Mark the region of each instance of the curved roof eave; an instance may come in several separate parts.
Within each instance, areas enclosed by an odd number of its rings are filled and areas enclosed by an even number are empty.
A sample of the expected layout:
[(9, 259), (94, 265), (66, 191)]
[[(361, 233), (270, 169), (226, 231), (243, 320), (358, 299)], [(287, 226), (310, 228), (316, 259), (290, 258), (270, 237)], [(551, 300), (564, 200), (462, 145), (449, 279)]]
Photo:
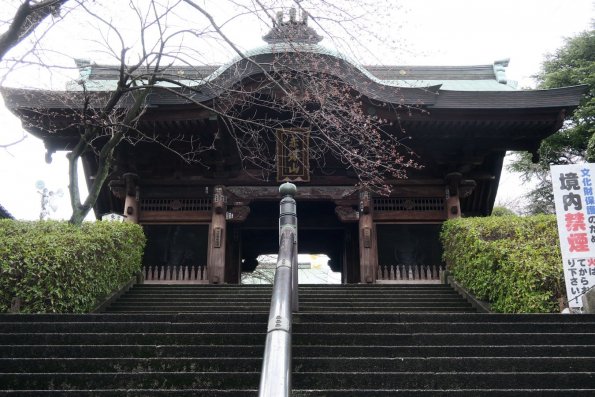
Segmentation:
[(574, 108), (578, 106), (582, 96), (587, 90), (589, 86), (583, 85), (574, 86), (550, 89), (506, 91), (466, 91), (440, 90), (439, 94), (435, 102), (430, 108), (437, 109), (503, 109), (536, 108), (558, 108), (567, 107)]
[[(247, 53), (245, 58), (239, 58), (221, 67), (210, 75), (191, 86), (173, 87), (162, 87), (168, 89), (160, 90), (158, 85), (152, 95), (149, 104), (156, 105), (189, 104), (193, 102), (206, 102), (214, 99), (222, 95), (230, 88), (243, 80), (259, 75), (284, 71), (316, 72), (332, 76), (344, 82), (363, 95), (373, 100), (399, 105), (429, 106), (436, 100), (436, 93), (440, 90), (441, 84), (424, 87), (401, 87), (379, 79), (357, 64), (329, 51), (321, 51), (325, 48), (317, 45), (300, 45), (299, 49), (292, 47), (293, 51), (283, 49), (286, 45), (278, 44), (265, 47), (268, 51), (251, 51)], [(76, 97), (77, 90), (69, 91), (51, 91), (53, 96), (62, 96), (62, 102), (73, 102), (65, 100), (69, 92)], [(111, 88), (99, 85), (93, 93), (97, 95), (104, 95)], [(181, 96), (175, 92), (184, 90), (188, 91)], [(89, 84), (95, 83), (89, 80)]]
[[(377, 91), (372, 98), (383, 102), (394, 103), (387, 99), (398, 100), (398, 104), (413, 104), (433, 109), (500, 109), (575, 108), (579, 105), (581, 97), (587, 91), (587, 85), (575, 86), (543, 90), (509, 91), (460, 91), (440, 90), (439, 86), (431, 87), (427, 90), (411, 89), (399, 89), (399, 97), (385, 98), (382, 94), (387, 95), (384, 90)], [(78, 108), (82, 102), (81, 93), (76, 93), (65, 91), (32, 90), (4, 87), (0, 89), (8, 109), (31, 109), (35, 108), (60, 109)], [(193, 101), (198, 102), (205, 102), (217, 98), (217, 93), (211, 90), (207, 91), (196, 91), (192, 93), (192, 100), (175, 94), (169, 91), (154, 91), (148, 100), (148, 106), (161, 106), (192, 105)], [(96, 98), (108, 99), (109, 91), (93, 92)], [(406, 100), (400, 101), (401, 97)]]
[[(193, 81), (187, 80), (176, 80), (187, 87), (198, 92), (188, 97), (194, 101), (201, 102), (211, 100), (222, 94), (228, 88), (246, 78), (259, 74), (272, 73), (284, 70), (292, 70), (322, 72), (340, 79), (351, 86), (357, 91), (371, 99), (399, 105), (428, 105), (432, 103), (436, 93), (441, 87), (441, 82), (432, 82), (426, 85), (422, 83), (415, 86), (404, 85), (395, 80), (383, 80), (376, 77), (361, 65), (338, 52), (316, 44), (292, 43), (277, 43), (259, 47), (245, 52), (242, 56), (237, 56), (227, 63), (221, 66), (207, 76)], [(87, 88), (96, 92), (115, 88), (115, 81), (107, 80), (98, 81), (92, 80), (87, 80)], [(161, 86), (175, 87), (175, 83), (161, 84)], [(74, 84), (69, 88), (77, 88)], [(321, 65), (326, 66), (321, 71)]]

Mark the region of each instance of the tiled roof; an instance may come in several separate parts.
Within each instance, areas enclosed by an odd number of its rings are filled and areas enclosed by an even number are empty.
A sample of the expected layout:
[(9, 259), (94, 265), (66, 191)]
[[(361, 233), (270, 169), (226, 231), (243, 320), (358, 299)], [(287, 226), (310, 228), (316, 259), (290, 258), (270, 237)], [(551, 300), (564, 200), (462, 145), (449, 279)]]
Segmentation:
[[(271, 45), (248, 51), (245, 58), (237, 58), (222, 66), (182, 67), (172, 67), (163, 72), (163, 76), (186, 83), (184, 88), (170, 82), (168, 90), (154, 90), (146, 101), (152, 106), (185, 105), (209, 101), (220, 96), (240, 81), (261, 75), (263, 72), (276, 73), (283, 70), (294, 71), (322, 71), (343, 81), (370, 99), (390, 104), (407, 105), (421, 105), (430, 109), (450, 108), (471, 109), (507, 109), (576, 107), (586, 87), (569, 87), (552, 90), (516, 90), (506, 84), (504, 70), (509, 60), (497, 61), (492, 65), (464, 66), (361, 66), (333, 51), (317, 45), (303, 45), (298, 49), (285, 45)], [(68, 108), (81, 106), (82, 86), (75, 83), (65, 92), (0, 88), (8, 108)], [(107, 65), (96, 65), (78, 59), (77, 64), (88, 92), (94, 91), (97, 99), (107, 98), (116, 85), (117, 68)], [(121, 104), (127, 104), (125, 97)]]
[[(269, 62), (273, 62), (280, 56), (302, 54), (306, 57), (310, 55), (336, 59), (357, 69), (371, 80), (381, 84), (399, 87), (423, 87), (443, 85), (443, 89), (456, 90), (491, 91), (510, 90), (515, 89), (506, 83), (505, 69), (508, 65), (508, 59), (497, 61), (489, 65), (451, 66), (389, 65), (361, 65), (337, 52), (322, 46), (314, 44), (306, 44), (294, 45), (280, 43), (255, 48), (244, 53), (245, 57), (255, 59), (265, 59)], [(170, 66), (162, 72), (162, 76), (174, 80), (183, 80), (187, 85), (190, 81), (196, 84), (205, 81), (211, 81), (222, 73), (245, 60), (237, 57), (224, 65)], [(119, 76), (119, 66), (95, 64), (87, 60), (75, 60), (80, 72), (81, 78), (91, 84), (87, 89), (113, 89)], [(77, 89), (77, 85), (70, 85), (69, 89)], [(143, 72), (136, 69), (135, 74)]]

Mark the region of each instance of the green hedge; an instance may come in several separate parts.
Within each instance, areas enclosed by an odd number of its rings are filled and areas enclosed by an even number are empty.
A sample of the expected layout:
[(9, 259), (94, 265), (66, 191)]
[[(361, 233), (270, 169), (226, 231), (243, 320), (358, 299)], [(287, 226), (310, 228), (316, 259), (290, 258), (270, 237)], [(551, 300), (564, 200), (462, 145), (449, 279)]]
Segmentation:
[(562, 265), (555, 217), (548, 215), (525, 217), (496, 217), (456, 219), (445, 222), (441, 234), (441, 239), (444, 249), (443, 257), (455, 279), (478, 298), (490, 302), (495, 312), (518, 313), (560, 312), (559, 300), (565, 296)]
[(7, 312), (14, 297), (21, 298), (20, 311), (29, 313), (44, 312), (89, 312), (98, 301), (125, 283), (140, 269), (145, 242), (145, 237), (141, 228), (135, 224), (105, 222), (85, 223), (79, 227), (63, 222), (50, 221), (34, 222), (0, 220), (0, 312)]

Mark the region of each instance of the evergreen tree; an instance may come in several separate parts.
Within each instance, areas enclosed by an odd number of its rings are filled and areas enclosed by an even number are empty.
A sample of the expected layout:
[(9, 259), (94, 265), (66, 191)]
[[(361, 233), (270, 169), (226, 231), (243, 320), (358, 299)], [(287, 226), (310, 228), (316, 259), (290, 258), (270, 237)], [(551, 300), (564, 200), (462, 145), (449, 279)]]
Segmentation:
[(538, 82), (538, 88), (547, 89), (569, 86), (582, 85), (587, 85), (588, 89), (579, 106), (570, 118), (566, 120), (561, 130), (544, 140), (538, 150), (538, 163), (533, 163), (532, 155), (528, 153), (519, 153), (516, 160), (509, 166), (510, 171), (521, 172), (521, 177), (525, 182), (536, 181), (537, 185), (526, 197), (528, 204), (526, 208), (526, 213), (553, 213), (554, 209), (550, 175), (550, 165), (571, 164), (586, 161), (595, 162), (595, 30), (590, 30), (582, 33), (574, 37), (567, 39), (565, 45), (546, 58), (539, 74), (535, 76)]

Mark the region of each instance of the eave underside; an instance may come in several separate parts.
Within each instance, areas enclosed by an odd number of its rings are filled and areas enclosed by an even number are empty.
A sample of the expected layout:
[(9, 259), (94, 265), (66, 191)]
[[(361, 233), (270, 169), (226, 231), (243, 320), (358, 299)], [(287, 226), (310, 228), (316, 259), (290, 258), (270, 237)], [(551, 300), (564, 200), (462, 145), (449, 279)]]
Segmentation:
[[(584, 87), (571, 87), (559, 90), (507, 92), (459, 92), (439, 91), (437, 95), (430, 92), (417, 90), (417, 96), (423, 95), (426, 101), (409, 112), (369, 99), (365, 104), (367, 110), (394, 123), (386, 129), (391, 135), (411, 137), (403, 143), (414, 151), (424, 170), (409, 172), (409, 178), (413, 180), (444, 180), (446, 174), (456, 172), (477, 182), (476, 191), (462, 202), (462, 211), (474, 215), (484, 215), (490, 212), (495, 199), (504, 154), (508, 150), (535, 151), (542, 140), (559, 129), (564, 119), (576, 106)], [(147, 183), (164, 186), (210, 186), (218, 184), (231, 185), (270, 185), (276, 183), (274, 176), (253, 178), (260, 171), (249, 169), (234, 152), (234, 145), (228, 141), (219, 143), (217, 150), (206, 154), (198, 164), (185, 164), (159, 146), (138, 145), (129, 149), (127, 161), (117, 162), (110, 178), (118, 180), (124, 172), (135, 172)], [(66, 150), (73, 147), (79, 134), (76, 118), (77, 110), (58, 94), (33, 95), (25, 90), (4, 90), (10, 109), (19, 116), (30, 133), (43, 139), (49, 151)], [(213, 113), (193, 104), (176, 102), (164, 95), (153, 96), (137, 128), (151, 135), (178, 135), (187, 137), (213, 135)], [(314, 173), (311, 183), (325, 185), (356, 183), (354, 176), (338, 164), (336, 172)], [(97, 213), (107, 212), (121, 205), (105, 187), (97, 204)], [(96, 163), (91, 155), (85, 158), (85, 173), (89, 179), (96, 173)]]

